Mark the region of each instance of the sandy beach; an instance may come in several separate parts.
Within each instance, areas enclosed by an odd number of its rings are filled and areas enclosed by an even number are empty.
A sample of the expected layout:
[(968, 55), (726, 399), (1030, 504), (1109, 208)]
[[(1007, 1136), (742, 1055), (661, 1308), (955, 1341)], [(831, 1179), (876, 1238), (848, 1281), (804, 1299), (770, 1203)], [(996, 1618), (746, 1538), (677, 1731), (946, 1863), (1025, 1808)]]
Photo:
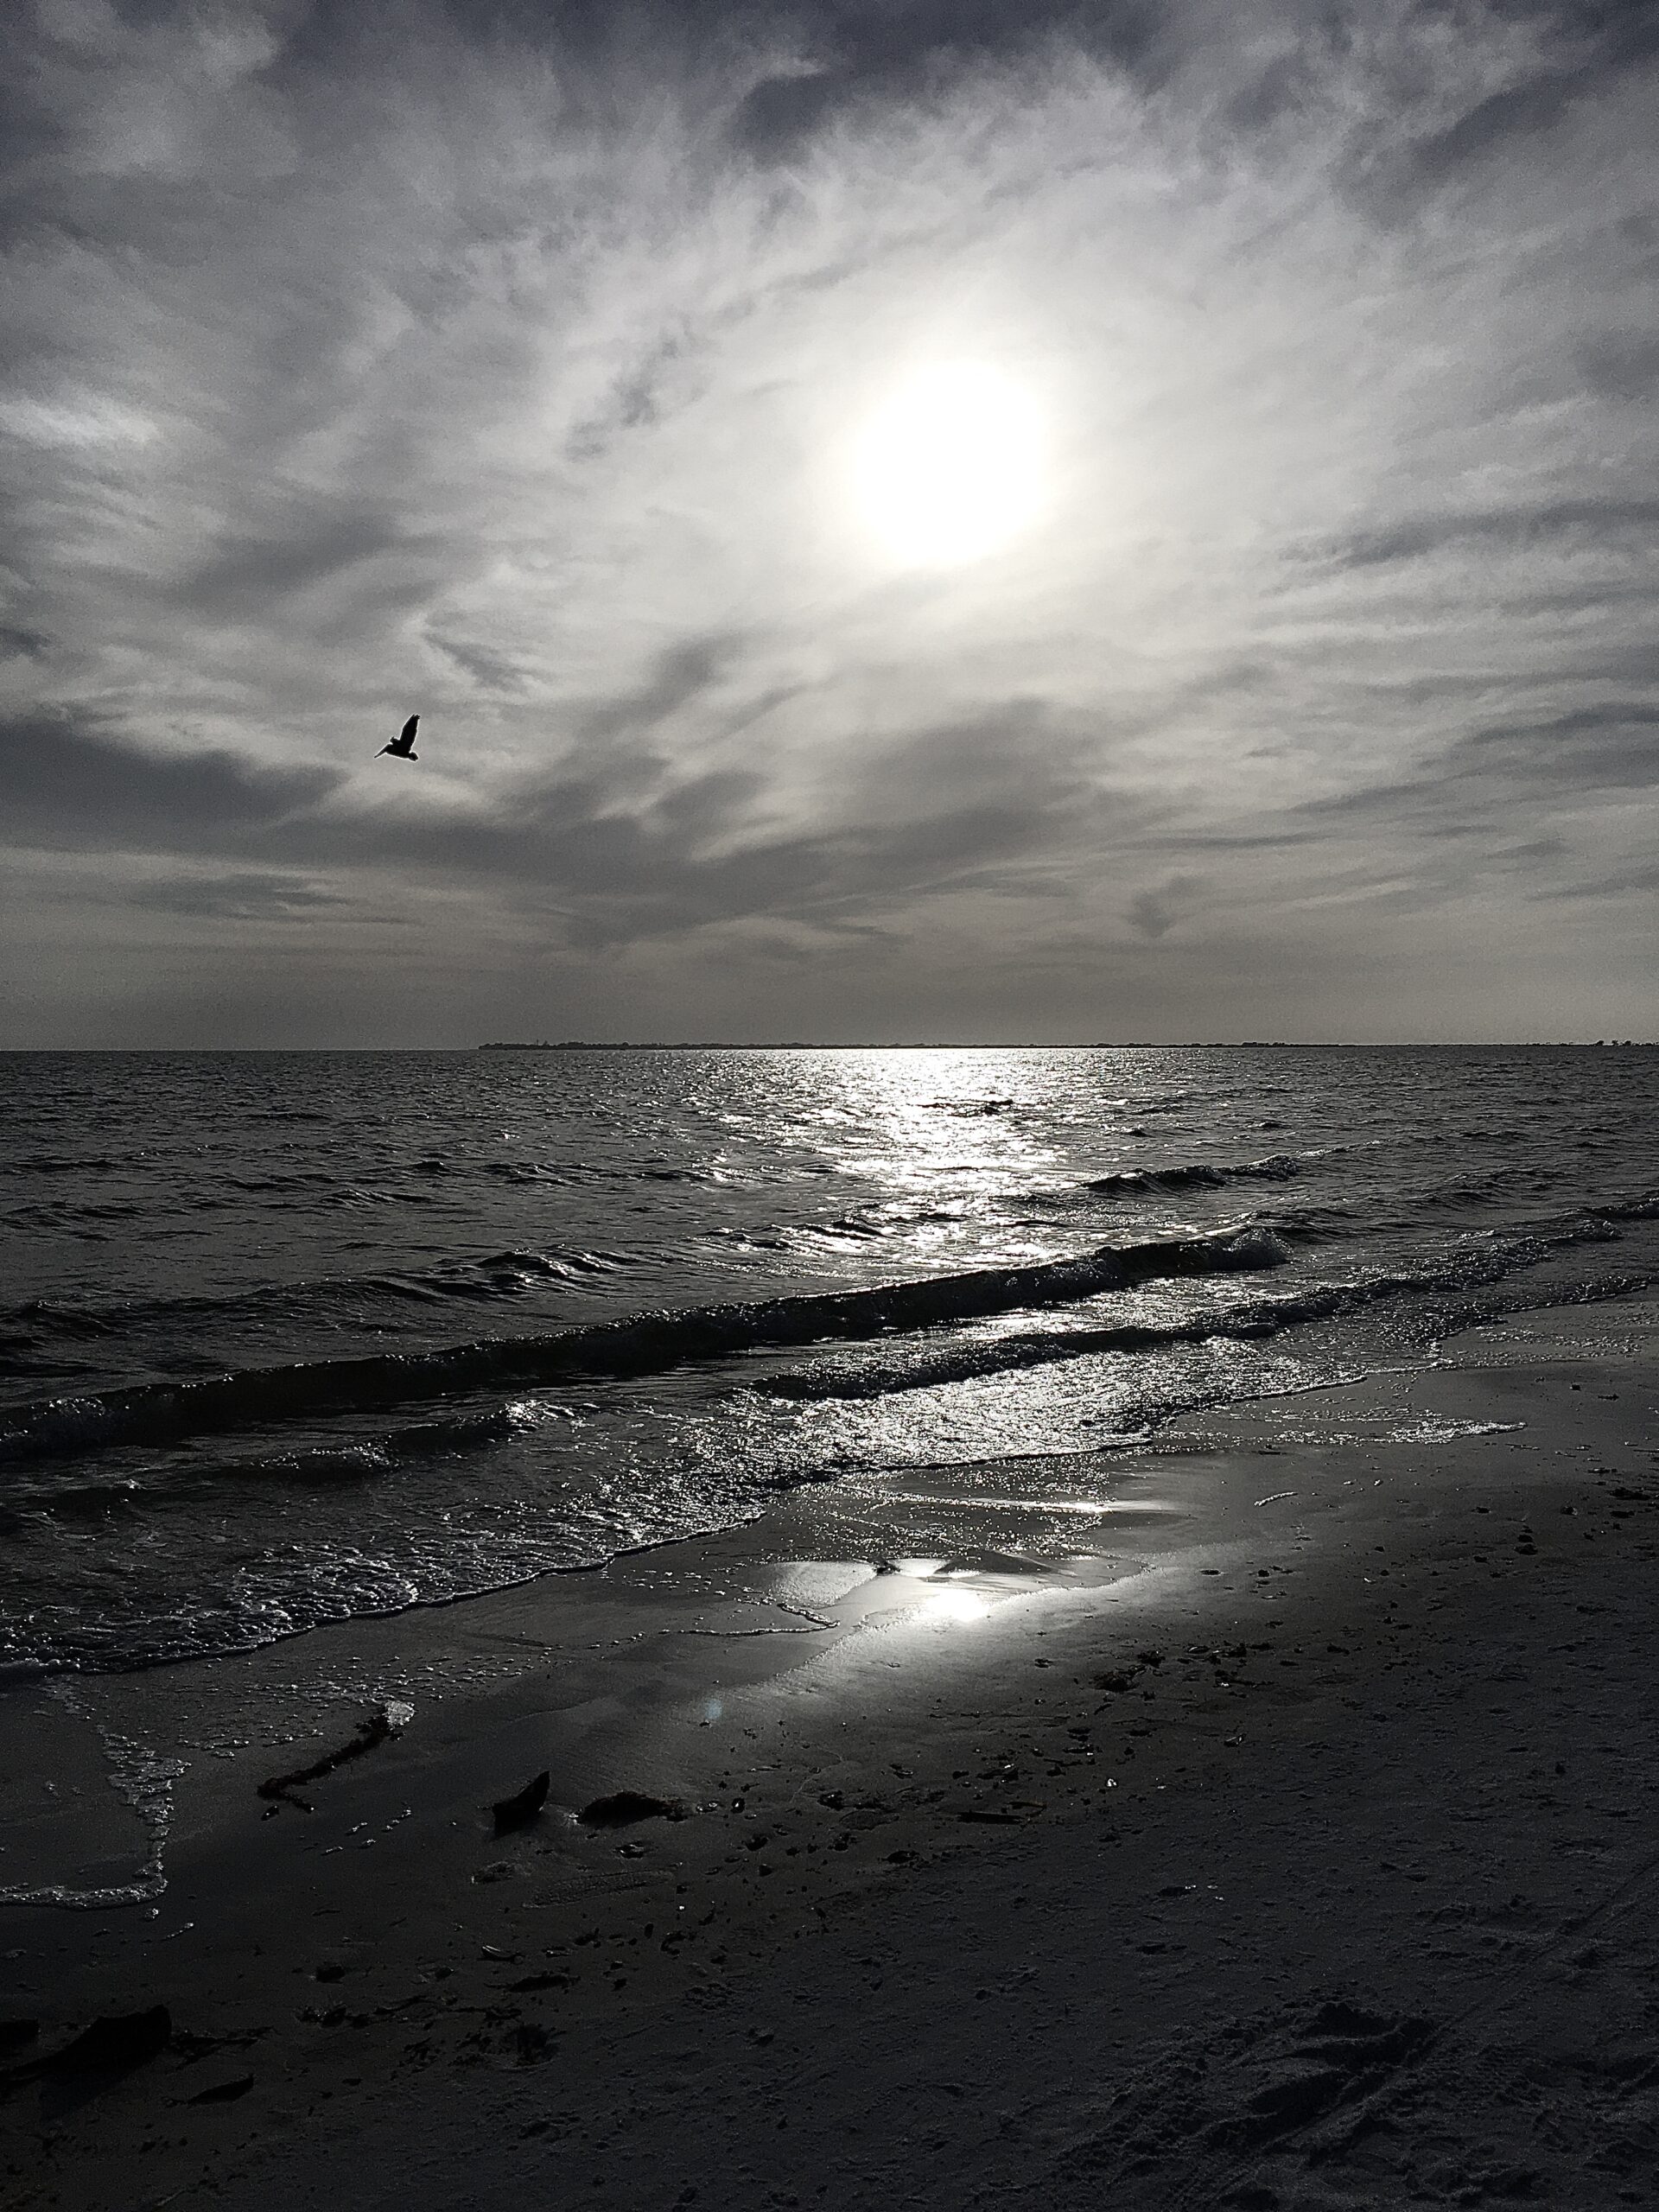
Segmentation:
[(5, 11), (0, 188), (0, 2212), (1659, 2212), (1659, 671), (1651, 606), (1659, 529), (1659, 0), (29, 0)]
[[(85, 1889), (142, 1879), (145, 1811), (168, 1804), (162, 1891), (123, 1910), (7, 1909), (3, 2158), (8, 2200), (28, 2208), (622, 2205), (1287, 2207), (1652, 2202), (1659, 2169), (1654, 1605), (1659, 1471), (1654, 1305), (1635, 1300), (1535, 1313), (1452, 1339), (1434, 1363), (1178, 1423), (1147, 1447), (1090, 1464), (1020, 1459), (793, 1491), (754, 1526), (460, 1605), (332, 1630), (241, 1658), (8, 1694), (4, 1881), (63, 1878), (67, 1839)], [(124, 2054), (74, 2043), (92, 2023), (162, 2005)], [(545, 1808), (499, 1834), (489, 1808), (545, 1770)], [(109, 1744), (149, 1766), (138, 1810), (108, 1784)], [(613, 1825), (579, 1814), (624, 1790), (669, 1808)], [(259, 1792), (360, 1742), (368, 1747), (307, 1781)]]

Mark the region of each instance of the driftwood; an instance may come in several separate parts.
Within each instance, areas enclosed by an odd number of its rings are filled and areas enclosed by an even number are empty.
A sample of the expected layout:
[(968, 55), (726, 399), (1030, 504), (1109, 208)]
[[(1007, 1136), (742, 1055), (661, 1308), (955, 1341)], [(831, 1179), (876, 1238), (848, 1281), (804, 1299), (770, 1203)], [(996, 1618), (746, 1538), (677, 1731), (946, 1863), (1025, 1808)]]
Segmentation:
[(499, 1834), (528, 1824), (536, 1818), (545, 1803), (550, 1791), (550, 1776), (549, 1770), (543, 1770), (515, 1795), (494, 1802), (492, 1807), (495, 1834)]
[(349, 1742), (303, 1769), (265, 1779), (257, 1785), (257, 1793), (262, 1798), (291, 1803), (308, 1812), (315, 1809), (308, 1802), (294, 1794), (296, 1786), (322, 1777), (397, 1734), (384, 1707), (361, 1724)]

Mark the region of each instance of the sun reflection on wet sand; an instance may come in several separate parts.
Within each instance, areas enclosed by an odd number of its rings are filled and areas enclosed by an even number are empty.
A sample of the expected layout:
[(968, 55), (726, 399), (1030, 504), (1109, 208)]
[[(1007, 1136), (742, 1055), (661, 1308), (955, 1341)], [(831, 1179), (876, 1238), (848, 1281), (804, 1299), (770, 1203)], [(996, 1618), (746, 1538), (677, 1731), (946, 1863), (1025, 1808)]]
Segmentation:
[(922, 1605), (923, 1619), (932, 1624), (978, 1622), (987, 1617), (990, 1609), (985, 1601), (971, 1591), (961, 1587), (947, 1586), (931, 1591)]

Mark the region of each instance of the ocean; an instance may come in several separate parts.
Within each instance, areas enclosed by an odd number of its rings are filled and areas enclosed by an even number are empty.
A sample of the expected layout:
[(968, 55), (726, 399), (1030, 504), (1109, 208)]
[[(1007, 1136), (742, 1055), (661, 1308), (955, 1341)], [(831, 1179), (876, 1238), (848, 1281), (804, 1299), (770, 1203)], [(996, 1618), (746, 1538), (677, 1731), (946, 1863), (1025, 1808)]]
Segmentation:
[[(1659, 1158), (1651, 1048), (514, 1049), (393, 1053), (9, 1053), (0, 1066), (0, 1669), (10, 1677), (124, 1669), (253, 1647), (341, 1619), (448, 1601), (752, 1519), (792, 1485), (1010, 1454), (1104, 1454), (1067, 1465), (1074, 1486), (1182, 1412), (1297, 1390), (1424, 1355), (1451, 1330), (1546, 1305), (1620, 1295), (1659, 1274)], [(1078, 1525), (1057, 1496), (1051, 1544), (1076, 1548)]]

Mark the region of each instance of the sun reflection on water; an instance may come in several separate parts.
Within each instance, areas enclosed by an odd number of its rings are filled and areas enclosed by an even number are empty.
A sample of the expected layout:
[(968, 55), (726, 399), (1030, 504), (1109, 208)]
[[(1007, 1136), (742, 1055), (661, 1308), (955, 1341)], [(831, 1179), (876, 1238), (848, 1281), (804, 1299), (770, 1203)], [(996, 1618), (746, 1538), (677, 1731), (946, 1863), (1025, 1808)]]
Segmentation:
[[(852, 1122), (840, 1150), (842, 1170), (893, 1192), (893, 1204), (905, 1211), (913, 1243), (937, 1248), (983, 1234), (982, 1211), (988, 1202), (1021, 1197), (1063, 1179), (1061, 1158), (1054, 1142), (1033, 1126), (1027, 1109), (1032, 1071), (1018, 1057), (989, 1050), (935, 1050), (841, 1055), (832, 1073), (844, 1096), (824, 1117)], [(998, 1244), (1008, 1259), (1043, 1255), (1056, 1240), (1011, 1222)], [(938, 1210), (934, 1218), (918, 1217), (917, 1208), (931, 1198)]]

